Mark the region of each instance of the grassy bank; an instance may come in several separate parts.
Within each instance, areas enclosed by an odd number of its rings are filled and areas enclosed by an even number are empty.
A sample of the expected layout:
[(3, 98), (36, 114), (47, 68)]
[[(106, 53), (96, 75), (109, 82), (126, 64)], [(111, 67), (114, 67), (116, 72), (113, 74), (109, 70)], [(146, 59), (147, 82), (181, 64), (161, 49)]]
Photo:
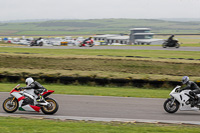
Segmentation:
[[(0, 54), (1, 58), (0, 59), (0, 72), (5, 74), (14, 73), (21, 74), (28, 73), (28, 75), (42, 75), (42, 74), (46, 75), (51, 74), (56, 77), (60, 75), (69, 76), (88, 76), (92, 77), (113, 78), (127, 78), (138, 79), (138, 77), (145, 79), (153, 79), (172, 80), (172, 79), (180, 81), (181, 77), (187, 75), (192, 77), (196, 80), (199, 80), (200, 72), (199, 66), (200, 62), (192, 60), (192, 61), (188, 60), (166, 59), (136, 58), (132, 57), (133, 58), (125, 57), (113, 57), (105, 56), (101, 57), (93, 55), (94, 56), (80, 55), (66, 55), (51, 57), (52, 55), (47, 56), (34, 54), (29, 55), (25, 54), (17, 54), (14, 53), (10, 54)], [(198, 53), (197, 52), (196, 58), (200, 57), (197, 57)], [(85, 54), (87, 53), (85, 50)]]
[(4, 117), (0, 117), (0, 133), (7, 133), (15, 131), (15, 133), (19, 133), (23, 132), (30, 133), (39, 133), (43, 132), (54, 133), (102, 133), (138, 133), (155, 132), (153, 133), (160, 132), (181, 133), (183, 132), (198, 133), (200, 129), (200, 127), (198, 126), (184, 125), (161, 124), (153, 124), (133, 123), (129, 123), (109, 122), (111, 123), (105, 122), (95, 122), (75, 121), (62, 121), (54, 120), (56, 121), (50, 120), (39, 120), (35, 119), (35, 120), (31, 119), (17, 118)]
[[(186, 75), (190, 76), (191, 80), (199, 82), (200, 78), (199, 60), (191, 60), (200, 58), (200, 52), (196, 51), (170, 51), (148, 50), (92, 50), (81, 49), (77, 50), (73, 49), (45, 49), (23, 48), (11, 48), (1, 47), (0, 52), (0, 73), (4, 75), (19, 75), (23, 77), (35, 76), (36, 77), (40, 76), (55, 77), (65, 76), (78, 77), (106, 78), (111, 79), (137, 79), (150, 80), (173, 81), (180, 81), (182, 77)], [(182, 59), (165, 59), (168, 58), (172, 58), (180, 58)], [(189, 58), (190, 60), (185, 60)]]

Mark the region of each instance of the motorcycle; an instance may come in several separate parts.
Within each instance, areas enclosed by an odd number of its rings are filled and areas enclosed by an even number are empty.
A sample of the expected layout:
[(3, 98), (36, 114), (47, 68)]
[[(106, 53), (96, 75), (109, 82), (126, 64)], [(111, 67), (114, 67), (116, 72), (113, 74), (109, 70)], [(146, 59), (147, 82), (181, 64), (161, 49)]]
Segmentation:
[[(200, 106), (199, 99), (197, 100), (192, 96), (189, 94), (190, 90), (185, 90), (181, 91), (181, 86), (176, 86), (171, 92), (170, 94), (171, 98), (169, 98), (164, 102), (163, 106), (165, 111), (169, 113), (174, 113), (179, 109), (181, 111), (193, 111), (200, 110)], [(199, 97), (200, 95), (198, 94), (197, 96)]]
[(168, 42), (170, 41), (166, 40), (165, 41), (162, 45), (163, 48), (172, 47), (179, 48), (180, 46), (180, 45), (177, 39), (173, 39), (175, 40)]
[(17, 86), (13, 88), (10, 92), (11, 97), (8, 97), (3, 103), (3, 109), (8, 113), (12, 113), (16, 111), (18, 109), (21, 111), (31, 111), (38, 112), (42, 111), (45, 114), (53, 114), (57, 112), (59, 106), (57, 102), (53, 99), (46, 96), (48, 96), (54, 92), (53, 90), (48, 90), (42, 93), (42, 95), (45, 100), (45, 101), (41, 103), (42, 102), (38, 103), (36, 100), (38, 96), (34, 93), (34, 89), (30, 89), (24, 90), (17, 89), (20, 85), (19, 83)]
[(32, 41), (31, 40), (30, 46), (43, 46), (43, 43), (44, 45), (43, 39), (37, 39)]
[(89, 40), (87, 41), (83, 42), (85, 41), (81, 42), (80, 41), (79, 47), (87, 46), (92, 47), (94, 46), (94, 41), (93, 40)]

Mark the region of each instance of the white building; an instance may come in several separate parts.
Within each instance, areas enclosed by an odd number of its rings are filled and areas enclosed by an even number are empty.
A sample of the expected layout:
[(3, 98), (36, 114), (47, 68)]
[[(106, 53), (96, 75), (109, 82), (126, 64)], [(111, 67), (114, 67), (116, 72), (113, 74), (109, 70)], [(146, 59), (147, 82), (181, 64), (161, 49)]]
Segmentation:
[(134, 28), (129, 30), (131, 31), (131, 32), (129, 36), (120, 35), (108, 34), (104, 35), (100, 35), (94, 36), (94, 40), (97, 41), (103, 41), (107, 44), (119, 43), (120, 44), (131, 44), (129, 45), (136, 44), (158, 44), (158, 43), (162, 44), (164, 40), (162, 39), (153, 39), (154, 33), (151, 33), (151, 29), (149, 28)]

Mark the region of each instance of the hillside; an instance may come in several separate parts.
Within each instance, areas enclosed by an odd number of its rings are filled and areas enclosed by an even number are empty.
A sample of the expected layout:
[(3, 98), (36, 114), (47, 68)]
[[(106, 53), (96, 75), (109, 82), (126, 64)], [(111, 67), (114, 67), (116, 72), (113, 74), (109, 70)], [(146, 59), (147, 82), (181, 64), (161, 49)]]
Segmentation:
[(123, 33), (128, 34), (130, 28), (145, 27), (151, 28), (154, 33), (160, 33), (165, 34), (169, 33), (169, 34), (173, 33), (174, 34), (179, 33), (184, 34), (199, 34), (200, 32), (200, 22), (196, 21), (192, 22), (180, 22), (160, 20), (148, 19), (92, 19), (88, 20), (56, 20), (48, 21), (36, 22), (14, 23), (0, 23), (0, 35), (67, 35), (88, 34), (118, 34)]

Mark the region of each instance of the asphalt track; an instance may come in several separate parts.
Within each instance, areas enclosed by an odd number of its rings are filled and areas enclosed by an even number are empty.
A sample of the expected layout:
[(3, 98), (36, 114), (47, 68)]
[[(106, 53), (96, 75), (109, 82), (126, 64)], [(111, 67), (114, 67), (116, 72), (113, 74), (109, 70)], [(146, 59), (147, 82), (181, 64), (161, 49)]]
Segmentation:
[[(173, 114), (166, 113), (163, 108), (163, 104), (166, 99), (152, 98), (141, 98), (119, 97), (98, 96), (66, 95), (52, 94), (52, 98), (56, 99), (59, 104), (59, 109), (57, 113), (53, 115), (49, 116), (49, 118), (58, 119), (58, 118), (63, 119), (87, 120), (104, 121), (133, 121), (148, 122), (179, 123), (185, 123), (196, 124), (200, 125), (199, 119), (200, 115), (200, 112), (194, 111), (178, 111)], [(40, 113), (32, 112), (16, 111), (15, 113), (9, 114), (4, 111), (0, 105), (0, 116), (18, 115), (28, 116), (35, 117), (33, 116), (41, 117), (45, 117), (41, 111)], [(9, 93), (3, 92), (0, 95), (0, 104), (2, 105), (3, 101), (9, 96)]]
[(37, 46), (30, 47), (28, 46), (10, 46), (13, 47), (30, 48), (39, 48), (54, 49), (122, 49), (127, 50), (125, 49), (140, 50), (166, 50), (181, 51), (200, 51), (200, 47), (185, 47), (175, 48), (173, 47), (163, 48), (160, 46), (142, 46), (135, 45), (131, 46), (100, 46), (86, 47), (70, 46), (41, 46), (43, 47)]

